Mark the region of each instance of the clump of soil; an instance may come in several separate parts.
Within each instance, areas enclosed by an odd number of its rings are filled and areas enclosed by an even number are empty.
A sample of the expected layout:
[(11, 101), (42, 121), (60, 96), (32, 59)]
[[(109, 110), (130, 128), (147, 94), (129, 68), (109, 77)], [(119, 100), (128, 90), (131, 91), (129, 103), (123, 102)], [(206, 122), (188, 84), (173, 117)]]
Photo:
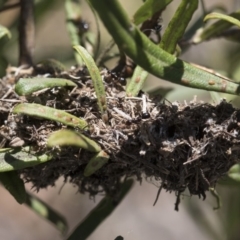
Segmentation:
[[(21, 74), (30, 77), (37, 76), (36, 70), (17, 74), (15, 70), (10, 69), (6, 77), (0, 80), (0, 143), (2, 148), (22, 146), (34, 146), (37, 151), (54, 151), (56, 158), (46, 163), (24, 169), (19, 171), (26, 182), (31, 182), (37, 190), (53, 185), (60, 176), (64, 176), (65, 180), (70, 182), (77, 186), (82, 193), (88, 192), (91, 196), (103, 192), (117, 198), (119, 189), (119, 183), (125, 179), (135, 177), (139, 182), (144, 177), (154, 181), (158, 181), (164, 190), (176, 192), (178, 197), (184, 190), (188, 189), (191, 195), (197, 195), (204, 198), (210, 187), (214, 188), (218, 180), (225, 175), (231, 166), (239, 161), (240, 149), (239, 144), (240, 138), (239, 131), (240, 111), (225, 101), (215, 106), (205, 103), (194, 101), (185, 104), (162, 102), (157, 98), (151, 98), (142, 92), (138, 97), (125, 96), (124, 86), (116, 79), (111, 78), (107, 72), (103, 73), (107, 96), (108, 116), (107, 122), (102, 119), (97, 105), (95, 93), (91, 79), (85, 76), (84, 69), (75, 69), (68, 72), (52, 72), (47, 76), (56, 77), (64, 77), (72, 80), (79, 86), (74, 89), (59, 88), (47, 89), (27, 97), (20, 97), (13, 91), (13, 85)], [(104, 151), (110, 155), (110, 159), (106, 165), (89, 177), (82, 175), (89, 160), (93, 154), (84, 150), (74, 147), (66, 147), (59, 149), (46, 149), (46, 141), (50, 133), (66, 127), (56, 122), (24, 116), (16, 116), (11, 113), (11, 109), (20, 102), (38, 103), (68, 112), (87, 121), (90, 127), (88, 131), (81, 132), (98, 143)]]

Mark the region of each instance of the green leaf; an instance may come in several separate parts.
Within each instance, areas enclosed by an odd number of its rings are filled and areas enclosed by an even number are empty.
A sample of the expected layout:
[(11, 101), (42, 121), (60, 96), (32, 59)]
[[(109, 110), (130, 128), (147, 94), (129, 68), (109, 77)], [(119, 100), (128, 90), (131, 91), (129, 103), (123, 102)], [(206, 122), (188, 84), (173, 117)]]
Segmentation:
[(147, 78), (148, 74), (145, 70), (138, 66), (137, 66), (134, 71), (134, 73), (127, 87), (126, 91), (126, 95), (129, 96), (137, 96), (140, 90), (142, 90), (144, 84)]
[(43, 163), (52, 159), (51, 155), (44, 154), (40, 155), (33, 152), (31, 152), (29, 147), (24, 147), (26, 148), (20, 148), (8, 150), (9, 151), (0, 152), (0, 172), (4, 172), (16, 170), (34, 166)]
[(240, 21), (235, 18), (228, 15), (223, 14), (215, 12), (214, 12), (212, 13), (211, 13), (205, 16), (204, 21), (206, 21), (210, 19), (220, 19), (228, 22), (239, 27), (240, 27)]
[(51, 134), (47, 141), (47, 142), (48, 147), (61, 146), (76, 146), (87, 150), (93, 152), (99, 152), (101, 151), (101, 147), (94, 141), (83, 135), (84, 134), (79, 133), (69, 130), (64, 129), (55, 132)]
[[(228, 21), (222, 19), (214, 23), (209, 26), (198, 30), (192, 40), (192, 42), (196, 44), (201, 42), (218, 36), (223, 32), (231, 27), (232, 27), (232, 23), (231, 23)], [(234, 12), (227, 16), (240, 20), (240, 11), (235, 11), (237, 12)]]
[(14, 107), (13, 112), (13, 113), (18, 114), (22, 114), (30, 116), (42, 118), (59, 122), (68, 126), (75, 127), (77, 127), (81, 129), (86, 130), (88, 125), (86, 121), (68, 113), (62, 110), (58, 110), (53, 108), (44, 106), (39, 104), (29, 103), (21, 103)]
[(182, 0), (182, 1), (177, 10), (175, 14), (171, 20), (164, 34), (160, 43), (160, 47), (164, 49), (166, 51), (172, 54), (174, 53), (177, 45), (178, 40), (182, 37), (192, 17), (193, 13), (197, 10), (198, 4), (198, 0)]
[(99, 108), (103, 115), (107, 108), (107, 105), (105, 89), (102, 78), (100, 74), (99, 70), (96, 65), (93, 59), (89, 53), (83, 47), (79, 46), (74, 46), (74, 49), (77, 51), (84, 61), (86, 65), (91, 76), (96, 94)]
[(23, 180), (19, 177), (19, 175), (16, 171), (13, 171), (9, 172), (1, 172), (0, 175), (0, 181), (3, 185), (15, 199), (20, 205), (26, 201), (26, 193), (24, 184)]
[(133, 22), (137, 25), (141, 24), (142, 23), (148, 19), (150, 19), (154, 14), (155, 13), (159, 11), (164, 9), (168, 4), (172, 2), (172, 0), (148, 0), (143, 3), (143, 4), (136, 12), (133, 17)]
[(26, 205), (28, 205), (28, 207), (40, 216), (54, 224), (55, 227), (63, 234), (65, 234), (67, 232), (68, 226), (65, 217), (60, 214), (55, 210), (53, 209), (44, 202), (35, 196), (34, 196), (27, 192), (26, 195)]
[(15, 91), (18, 95), (22, 96), (25, 95), (29, 95), (35, 92), (46, 88), (61, 87), (76, 87), (77, 85), (73, 82), (70, 80), (58, 78), (20, 78), (16, 85), (15, 86)]
[(233, 179), (228, 176), (225, 176), (219, 180), (218, 183), (219, 184), (223, 186), (232, 187), (240, 187), (240, 181), (237, 181)]
[(101, 168), (108, 162), (109, 158), (109, 157), (107, 153), (103, 151), (100, 151), (100, 152), (90, 159), (90, 160), (84, 170), (84, 176), (88, 177), (95, 173), (95, 172)]
[(228, 172), (228, 176), (232, 179), (236, 181), (240, 182), (240, 164), (236, 164), (232, 166)]
[(102, 222), (113, 212), (118, 205), (128, 193), (131, 188), (133, 184), (133, 180), (128, 180), (121, 184), (121, 188), (117, 203), (113, 201), (110, 197), (106, 197), (100, 201), (100, 202), (86, 217), (76, 228), (67, 239), (70, 240), (83, 240), (87, 239)]
[(11, 38), (11, 34), (9, 30), (5, 27), (1, 25), (0, 26), (0, 39), (5, 38), (3, 37), (7, 37), (9, 40)]

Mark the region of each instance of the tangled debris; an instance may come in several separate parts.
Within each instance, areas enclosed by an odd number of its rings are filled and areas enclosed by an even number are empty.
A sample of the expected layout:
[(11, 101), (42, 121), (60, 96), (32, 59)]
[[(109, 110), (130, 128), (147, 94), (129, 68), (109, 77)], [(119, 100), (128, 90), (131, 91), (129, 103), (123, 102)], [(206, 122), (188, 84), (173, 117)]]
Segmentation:
[[(20, 97), (12, 90), (13, 84), (16, 80), (16, 72), (11, 70), (7, 76), (0, 81), (0, 140), (1, 148), (21, 146), (25, 145), (38, 147), (39, 151), (54, 151), (57, 157), (51, 161), (32, 167), (19, 170), (26, 182), (31, 182), (37, 190), (53, 185), (60, 176), (64, 176), (65, 180), (77, 185), (81, 193), (89, 192), (91, 197), (103, 191), (117, 198), (120, 181), (124, 178), (136, 177), (139, 182), (144, 177), (151, 180), (158, 181), (163, 189), (176, 192), (179, 201), (179, 195), (188, 188), (191, 195), (197, 195), (205, 199), (205, 193), (210, 187), (214, 187), (219, 179), (226, 174), (230, 167), (238, 161), (240, 153), (239, 143), (240, 139), (240, 112), (225, 101), (215, 106), (210, 104), (193, 101), (185, 104), (160, 102), (158, 98), (150, 98), (143, 93), (138, 97), (126, 97), (123, 86), (115, 79), (105, 73), (105, 86), (107, 95), (108, 113), (108, 124), (103, 121), (99, 112), (91, 79), (80, 75), (79, 68), (68, 72), (52, 73), (52, 76), (62, 76), (74, 80), (78, 84), (77, 88), (71, 89), (57, 88), (44, 90), (28, 97)], [(88, 123), (90, 127), (84, 134), (99, 143), (104, 151), (110, 155), (110, 159), (106, 165), (89, 177), (84, 177), (83, 172), (93, 153), (74, 147), (66, 147), (59, 149), (46, 149), (46, 140), (51, 132), (67, 127), (58, 123), (42, 119), (37, 119), (26, 116), (16, 116), (11, 113), (12, 106), (25, 101), (32, 102), (64, 110), (78, 117), (84, 118)]]

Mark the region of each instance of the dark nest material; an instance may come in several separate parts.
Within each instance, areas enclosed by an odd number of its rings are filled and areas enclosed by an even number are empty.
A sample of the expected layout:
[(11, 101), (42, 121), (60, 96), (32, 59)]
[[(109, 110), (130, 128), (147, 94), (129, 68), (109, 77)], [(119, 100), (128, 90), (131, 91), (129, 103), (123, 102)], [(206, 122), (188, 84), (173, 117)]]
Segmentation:
[[(74, 80), (79, 86), (74, 89), (65, 89), (61, 88), (47, 89), (25, 98), (17, 96), (12, 89), (12, 84), (15, 80), (16, 72), (10, 69), (8, 75), (0, 81), (0, 139), (1, 147), (10, 147), (22, 145), (28, 145), (38, 147), (39, 151), (55, 151), (57, 157), (51, 161), (19, 171), (26, 182), (31, 182), (37, 190), (53, 185), (60, 176), (64, 176), (65, 180), (77, 185), (81, 193), (89, 192), (92, 197), (101, 191), (117, 198), (119, 190), (119, 183), (124, 179), (134, 177), (140, 182), (143, 176), (150, 180), (158, 181), (162, 188), (169, 192), (174, 191), (178, 196), (187, 189), (193, 195), (205, 198), (205, 193), (210, 187), (214, 187), (219, 179), (226, 174), (230, 167), (238, 161), (240, 153), (239, 141), (240, 119), (240, 112), (225, 101), (215, 106), (205, 103), (194, 101), (185, 104), (161, 102), (156, 98), (149, 98), (145, 93), (137, 97), (126, 97), (124, 88), (117, 80), (110, 77), (105, 73), (105, 82), (108, 105), (108, 120), (107, 124), (102, 120), (98, 109), (95, 95), (91, 80), (86, 77), (79, 77), (84, 70), (74, 70), (57, 74)], [(46, 140), (50, 132), (66, 127), (56, 122), (24, 116), (16, 116), (11, 113), (12, 106), (24, 101), (38, 103), (66, 111), (76, 116), (83, 118), (88, 122), (91, 129), (84, 134), (99, 143), (104, 151), (110, 155), (110, 161), (90, 177), (84, 177), (83, 172), (92, 154), (84, 150), (73, 147), (67, 147), (60, 149), (46, 149)]]

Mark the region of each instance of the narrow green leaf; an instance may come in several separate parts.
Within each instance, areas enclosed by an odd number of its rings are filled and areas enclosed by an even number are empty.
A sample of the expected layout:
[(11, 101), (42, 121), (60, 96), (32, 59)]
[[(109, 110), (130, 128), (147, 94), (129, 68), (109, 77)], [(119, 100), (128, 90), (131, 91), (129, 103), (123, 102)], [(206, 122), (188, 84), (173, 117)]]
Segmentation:
[(67, 232), (68, 226), (65, 217), (60, 214), (55, 210), (53, 209), (48, 205), (40, 199), (38, 197), (34, 196), (27, 192), (26, 195), (26, 205), (30, 208), (36, 213), (40, 216), (54, 224), (55, 227), (63, 234), (65, 234)]
[(3, 153), (8, 152), (14, 149), (10, 148), (1, 148), (0, 151), (0, 153)]
[(136, 12), (133, 17), (133, 22), (137, 25), (141, 24), (142, 23), (153, 16), (154, 14), (155, 13), (159, 11), (164, 9), (168, 4), (172, 2), (172, 0), (160, 0), (162, 1), (156, 0), (148, 0), (143, 3), (143, 4)]
[[(198, 30), (192, 40), (193, 43), (199, 43), (203, 41), (208, 40), (215, 37), (219, 36), (222, 32), (228, 29), (232, 26), (232, 25), (233, 24), (228, 21), (222, 19), (214, 23), (209, 26)], [(234, 12), (227, 16), (240, 20), (240, 11), (235, 11), (237, 12)]]
[(44, 154), (40, 155), (29, 151), (30, 147), (26, 147), (24, 148), (20, 148), (3, 152), (0, 153), (0, 172), (4, 172), (16, 170), (34, 166), (43, 163), (52, 159), (51, 155)]
[(134, 71), (134, 73), (127, 87), (126, 91), (126, 95), (129, 96), (137, 96), (140, 90), (142, 90), (144, 84), (147, 78), (148, 74), (148, 72), (141, 68), (142, 67), (137, 66)]
[(133, 184), (133, 180), (128, 180), (121, 184), (121, 188), (117, 203), (113, 201), (110, 197), (106, 197), (100, 201), (100, 202), (86, 217), (76, 228), (67, 239), (70, 240), (83, 240), (87, 239), (102, 222), (113, 212), (118, 205), (128, 193), (130, 190)]
[(15, 86), (15, 91), (18, 95), (22, 96), (25, 95), (29, 95), (35, 92), (46, 88), (61, 87), (76, 87), (77, 85), (73, 82), (70, 80), (58, 78), (20, 78), (16, 85)]
[(0, 39), (6, 37), (9, 39), (11, 38), (11, 34), (9, 30), (5, 27), (1, 25), (0, 26)]
[(90, 159), (90, 160), (84, 170), (84, 176), (88, 177), (95, 173), (95, 172), (101, 168), (108, 162), (109, 158), (109, 157), (107, 153), (103, 151), (100, 151), (100, 152)]
[(220, 13), (215, 12), (211, 13), (205, 16), (204, 21), (206, 21), (210, 19), (218, 19), (226, 21), (230, 23), (239, 27), (240, 27), (240, 21), (237, 19), (228, 15), (222, 14)]
[(77, 51), (84, 61), (86, 65), (91, 76), (96, 94), (99, 107), (100, 110), (102, 114), (106, 111), (107, 107), (107, 105), (105, 89), (102, 78), (100, 74), (99, 70), (96, 65), (93, 59), (89, 53), (83, 47), (79, 46), (74, 46), (74, 49)]
[(179, 39), (182, 37), (192, 17), (192, 16), (197, 9), (198, 5), (198, 0), (182, 0), (182, 1), (177, 10), (170, 22), (164, 34), (160, 43), (160, 47), (164, 49), (166, 51), (172, 54), (174, 53)]
[(19, 175), (16, 171), (13, 171), (9, 172), (1, 172), (0, 175), (0, 181), (9, 192), (15, 199), (20, 205), (26, 201), (26, 193), (24, 184), (23, 180), (19, 177)]
[(83, 135), (84, 134), (79, 133), (69, 130), (64, 129), (52, 133), (48, 139), (47, 141), (47, 145), (50, 147), (59, 146), (76, 146), (87, 150), (93, 152), (99, 152), (101, 151), (101, 147), (94, 141)]
[(29, 103), (21, 103), (14, 107), (13, 112), (13, 113), (18, 114), (22, 114), (30, 116), (42, 118), (59, 122), (68, 126), (75, 127), (77, 127), (84, 130), (87, 130), (88, 125), (86, 121), (68, 113), (62, 110), (58, 110), (53, 108), (44, 106), (39, 104)]
[(240, 182), (240, 164), (236, 164), (232, 166), (228, 172), (228, 176), (232, 179), (236, 181)]

